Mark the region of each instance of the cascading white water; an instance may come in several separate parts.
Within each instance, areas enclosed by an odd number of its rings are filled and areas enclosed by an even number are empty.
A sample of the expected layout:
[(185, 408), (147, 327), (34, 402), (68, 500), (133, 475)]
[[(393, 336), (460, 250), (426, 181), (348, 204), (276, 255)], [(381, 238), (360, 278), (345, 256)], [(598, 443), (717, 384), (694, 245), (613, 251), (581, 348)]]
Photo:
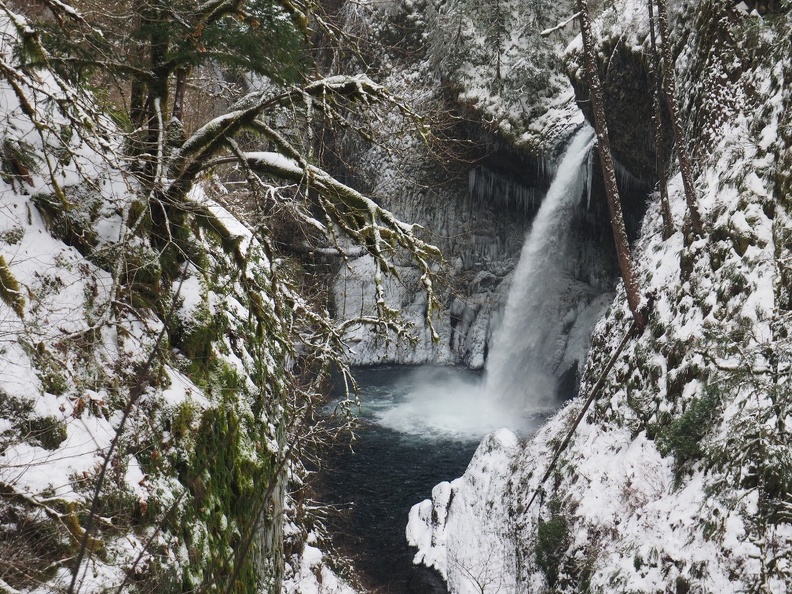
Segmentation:
[(570, 221), (589, 181), (588, 157), (593, 145), (593, 131), (587, 126), (577, 133), (564, 153), (551, 186), (528, 233), (512, 282), (501, 327), (493, 338), (488, 361), (485, 391), (489, 398), (513, 409), (530, 412), (540, 410), (554, 401), (557, 381), (556, 373), (564, 357), (571, 326), (594, 296), (589, 285), (575, 279), (571, 273), (572, 259), (570, 236), (572, 232)]

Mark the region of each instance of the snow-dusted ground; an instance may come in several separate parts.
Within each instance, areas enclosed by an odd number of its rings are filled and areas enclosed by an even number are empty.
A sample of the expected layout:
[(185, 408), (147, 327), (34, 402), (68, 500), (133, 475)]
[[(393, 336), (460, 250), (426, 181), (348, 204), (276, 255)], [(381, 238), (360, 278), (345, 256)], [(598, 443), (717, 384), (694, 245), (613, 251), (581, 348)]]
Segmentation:
[(293, 594), (357, 594), (358, 590), (354, 588), (344, 580), (340, 578), (329, 568), (326, 556), (316, 545), (315, 538), (309, 535), (308, 542), (304, 547), (302, 553), (290, 562), (287, 568), (283, 586), (284, 593)]

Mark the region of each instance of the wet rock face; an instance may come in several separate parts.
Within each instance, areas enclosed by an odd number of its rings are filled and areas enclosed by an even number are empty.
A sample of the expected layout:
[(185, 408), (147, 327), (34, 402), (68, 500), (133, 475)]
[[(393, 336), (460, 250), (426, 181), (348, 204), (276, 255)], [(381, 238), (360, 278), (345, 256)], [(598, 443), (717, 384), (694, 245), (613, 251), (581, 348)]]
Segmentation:
[[(643, 56), (633, 48), (628, 47), (619, 40), (599, 47), (600, 62), (599, 73), (603, 88), (606, 117), (614, 158), (634, 176), (644, 181), (653, 180), (656, 176), (653, 117), (653, 83), (648, 74)], [(578, 105), (588, 121), (593, 126), (593, 114), (589, 98), (589, 90), (581, 53), (577, 52), (568, 58), (568, 71)], [(665, 136), (670, 139), (670, 129)]]

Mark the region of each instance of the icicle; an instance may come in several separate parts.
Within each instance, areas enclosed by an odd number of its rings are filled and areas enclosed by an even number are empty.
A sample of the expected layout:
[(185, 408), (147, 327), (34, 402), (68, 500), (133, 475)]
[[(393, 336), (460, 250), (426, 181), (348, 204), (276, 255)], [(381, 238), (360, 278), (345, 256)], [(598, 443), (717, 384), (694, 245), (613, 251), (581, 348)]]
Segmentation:
[(649, 186), (645, 182), (634, 176), (623, 166), (617, 162), (615, 164), (615, 169), (617, 176), (617, 181), (619, 189), (624, 192), (644, 191), (648, 192)]
[(594, 152), (590, 151), (588, 155), (587, 163), (586, 168), (586, 182), (587, 202), (587, 211), (590, 211), (590, 207), (592, 187), (592, 176), (593, 156)]

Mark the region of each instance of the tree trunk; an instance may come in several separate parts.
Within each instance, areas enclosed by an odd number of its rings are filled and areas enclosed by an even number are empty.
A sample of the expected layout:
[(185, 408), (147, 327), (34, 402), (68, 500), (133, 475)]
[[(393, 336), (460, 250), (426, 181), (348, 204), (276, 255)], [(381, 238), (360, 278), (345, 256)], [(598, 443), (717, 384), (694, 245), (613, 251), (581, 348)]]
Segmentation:
[[(130, 118), (135, 128), (142, 128), (146, 121), (145, 107), (146, 95), (146, 83), (136, 76), (131, 79), (130, 98)], [(146, 67), (146, 59), (143, 46), (139, 44), (134, 44), (131, 49), (128, 58), (132, 65), (142, 69)], [(142, 21), (139, 12), (135, 11), (134, 15), (131, 20), (131, 30), (135, 33), (139, 33), (142, 29)], [(135, 154), (141, 151), (135, 150)]]
[(703, 228), (700, 214), (698, 208), (691, 161), (687, 147), (687, 141), (676, 98), (674, 67), (671, 48), (666, 0), (657, 0), (657, 17), (661, 37), (663, 86), (668, 107), (671, 118), (674, 137), (691, 225), (694, 232), (699, 236), (703, 236)]
[(655, 28), (655, 20), (653, 4), (653, 0), (648, 0), (651, 48), (652, 55), (649, 64), (650, 75), (654, 83), (653, 102), (657, 169), (663, 225), (663, 239), (667, 240), (674, 232), (673, 220), (670, 208), (667, 184), (665, 145), (662, 97), (662, 81), (661, 77), (662, 69), (656, 43)]
[(612, 158), (605, 116), (603, 94), (598, 71), (598, 65), (593, 40), (587, 0), (577, 0), (583, 45), (583, 51), (597, 138), (598, 151), (602, 168), (613, 233), (622, 278), (624, 283), (629, 306), (639, 331), (642, 331), (646, 323), (646, 314), (642, 308), (638, 286), (632, 264), (630, 251), (616, 179), (614, 162)]
[(145, 110), (145, 93), (146, 87), (144, 83), (136, 79), (134, 79), (131, 84), (130, 99), (130, 119), (137, 129), (141, 127), (146, 123)]
[(184, 100), (186, 92), (188, 73), (187, 68), (180, 68), (176, 70), (176, 79), (175, 88), (173, 96), (173, 106), (172, 117), (183, 122), (183, 116)]

